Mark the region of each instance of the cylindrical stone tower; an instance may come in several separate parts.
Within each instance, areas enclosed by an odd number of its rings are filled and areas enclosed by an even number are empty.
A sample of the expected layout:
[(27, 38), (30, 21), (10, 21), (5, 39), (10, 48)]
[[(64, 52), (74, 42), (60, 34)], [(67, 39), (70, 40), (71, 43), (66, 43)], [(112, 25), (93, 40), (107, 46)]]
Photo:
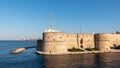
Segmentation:
[(101, 50), (110, 50), (110, 44), (111, 46), (110, 37), (111, 34), (96, 34), (94, 35), (95, 37), (95, 47), (100, 49)]
[(63, 53), (67, 52), (67, 44), (66, 40), (67, 34), (62, 32), (44, 32), (43, 35), (43, 47), (42, 51), (46, 53), (57, 54), (65, 54)]

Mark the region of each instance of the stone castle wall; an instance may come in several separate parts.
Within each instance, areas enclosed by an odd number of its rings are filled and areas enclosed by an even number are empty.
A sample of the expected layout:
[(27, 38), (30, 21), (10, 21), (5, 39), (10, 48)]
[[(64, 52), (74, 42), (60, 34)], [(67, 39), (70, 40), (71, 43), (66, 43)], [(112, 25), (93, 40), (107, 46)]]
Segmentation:
[(110, 46), (115, 45), (120, 45), (120, 34), (111, 34), (110, 38), (109, 38), (112, 45)]
[(60, 32), (47, 32), (43, 33), (43, 51), (46, 52), (55, 52), (58, 53), (56, 52), (62, 53), (63, 52), (67, 52), (67, 45), (66, 40), (67, 34)]
[[(84, 48), (82, 49), (89, 48), (94, 48), (94, 34), (78, 34), (79, 42), (79, 47)], [(82, 41), (83, 41), (83, 42), (82, 43)]]
[(62, 52), (60, 53), (65, 52), (67, 52), (67, 49), (73, 48), (73, 47), (82, 49), (89, 48), (94, 48), (94, 34), (72, 34), (71, 32), (71, 34), (60, 32), (44, 32), (43, 35), (43, 42), (42, 51), (47, 52), (60, 52), (58, 53)]
[(77, 40), (78, 42), (77, 35), (78, 34), (67, 34), (67, 42), (66, 40), (68, 49), (75, 47), (75, 48), (79, 48), (78, 44)]
[(43, 45), (41, 45), (42, 49), (41, 49), (42, 51), (51, 53), (53, 52), (58, 53), (62, 53), (67, 52), (67, 49), (73, 48), (73, 47), (82, 49), (89, 48), (97, 48), (101, 50), (110, 50), (111, 47), (114, 47), (120, 45), (120, 34), (74, 34), (70, 33), (69, 35), (69, 33), (59, 32), (44, 32), (43, 35), (43, 40), (42, 42), (44, 43), (40, 43)]
[(109, 38), (110, 34), (95, 34), (95, 44), (96, 48), (98, 48), (102, 50), (110, 50), (110, 44), (111, 46), (110, 40), (110, 36)]
[(94, 34), (67, 34), (67, 44), (68, 48), (73, 48), (73, 47), (82, 49), (89, 48), (94, 48)]
[(98, 48), (102, 50), (110, 50), (111, 47), (113, 47), (113, 48), (119, 45), (120, 45), (120, 34), (95, 34), (95, 44), (96, 48)]

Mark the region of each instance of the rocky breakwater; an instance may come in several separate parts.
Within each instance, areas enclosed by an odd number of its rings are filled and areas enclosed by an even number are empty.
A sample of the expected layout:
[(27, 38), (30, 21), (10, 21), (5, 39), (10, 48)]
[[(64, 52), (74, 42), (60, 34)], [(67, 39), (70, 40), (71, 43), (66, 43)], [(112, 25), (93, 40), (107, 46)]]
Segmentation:
[(13, 54), (17, 54), (22, 52), (27, 49), (25, 48), (19, 48), (14, 50), (13, 50), (9, 53)]

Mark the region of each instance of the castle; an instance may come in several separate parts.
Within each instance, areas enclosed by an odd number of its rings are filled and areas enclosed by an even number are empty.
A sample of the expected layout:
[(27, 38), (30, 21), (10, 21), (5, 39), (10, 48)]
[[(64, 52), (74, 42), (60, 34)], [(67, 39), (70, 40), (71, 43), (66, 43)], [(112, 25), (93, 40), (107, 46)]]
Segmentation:
[(112, 49), (110, 48), (114, 48), (116, 46), (120, 45), (120, 34), (115, 34), (117, 33), (111, 34), (106, 34), (102, 33), (94, 34), (81, 34), (67, 33), (58, 31), (51, 29), (46, 30), (43, 34), (43, 38), (44, 39), (40, 40), (37, 41), (38, 51), (44, 52), (45, 55), (45, 53), (48, 54), (63, 54), (69, 51), (67, 50), (70, 49), (74, 47), (77, 48), (84, 50), (86, 49), (84, 48), (97, 48), (101, 50), (102, 51), (107, 51)]

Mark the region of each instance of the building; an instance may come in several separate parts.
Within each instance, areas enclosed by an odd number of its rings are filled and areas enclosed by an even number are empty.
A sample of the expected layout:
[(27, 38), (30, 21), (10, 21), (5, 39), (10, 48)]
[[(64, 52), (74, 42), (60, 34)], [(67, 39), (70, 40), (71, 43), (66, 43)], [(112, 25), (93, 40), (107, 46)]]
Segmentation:
[(43, 34), (43, 38), (42, 40), (38, 40), (37, 44), (38, 48), (38, 50), (47, 54), (63, 54), (69, 51), (68, 50), (68, 49), (73, 48), (73, 47), (85, 50), (85, 48), (97, 48), (101, 50), (102, 51), (111, 50), (109, 49), (114, 48), (119, 45), (120, 45), (120, 34), (106, 34), (100, 33), (102, 34), (98, 33), (100, 34), (81, 34), (67, 33), (58, 31), (51, 29), (46, 30)]

